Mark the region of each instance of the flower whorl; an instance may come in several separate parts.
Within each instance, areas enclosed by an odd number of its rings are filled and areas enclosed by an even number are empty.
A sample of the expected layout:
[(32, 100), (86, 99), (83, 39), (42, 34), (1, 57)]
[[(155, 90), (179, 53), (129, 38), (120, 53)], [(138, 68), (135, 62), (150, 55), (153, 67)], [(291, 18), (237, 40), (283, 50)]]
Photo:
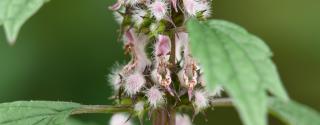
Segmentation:
[[(193, 58), (189, 48), (189, 35), (184, 26), (187, 20), (191, 18), (196, 18), (203, 21), (211, 15), (210, 0), (117, 0), (117, 2), (109, 8), (114, 11), (121, 28), (120, 30), (123, 37), (124, 48), (126, 54), (130, 55), (131, 59), (127, 64), (114, 72), (110, 76), (110, 80), (117, 93), (114, 95), (119, 99), (118, 104), (129, 103), (126, 101), (122, 102), (121, 98), (130, 99), (129, 104), (132, 104), (135, 112), (144, 113), (145, 104), (152, 110), (163, 107), (179, 106), (183, 102), (195, 108), (196, 114), (208, 108), (211, 100), (218, 95), (220, 95), (222, 88), (210, 93), (205, 90), (205, 82), (202, 77), (204, 73), (195, 58)], [(177, 120), (187, 124), (192, 124), (188, 116), (177, 115)]]

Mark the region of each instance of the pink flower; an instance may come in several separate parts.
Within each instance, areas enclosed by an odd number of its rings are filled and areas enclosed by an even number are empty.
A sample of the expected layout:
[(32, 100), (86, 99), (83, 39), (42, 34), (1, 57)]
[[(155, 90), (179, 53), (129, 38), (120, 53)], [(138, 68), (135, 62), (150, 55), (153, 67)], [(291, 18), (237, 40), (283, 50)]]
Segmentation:
[(209, 105), (209, 97), (208, 93), (204, 90), (197, 90), (194, 92), (194, 96), (195, 98), (194, 102), (196, 109), (197, 113), (198, 112), (202, 110), (207, 108)]
[(167, 4), (162, 0), (155, 0), (149, 7), (150, 10), (152, 14), (158, 21), (162, 19), (166, 16), (167, 10)]
[(171, 47), (170, 46), (170, 38), (167, 36), (163, 35), (159, 35), (158, 38), (157, 42), (155, 46), (155, 52), (156, 56), (165, 56), (169, 54), (170, 52)]
[(180, 32), (176, 34), (176, 56), (177, 60), (181, 61), (180, 60), (182, 59), (182, 55), (181, 55), (183, 51), (184, 55), (183, 56), (186, 57), (190, 54), (189, 49), (189, 45), (188, 47), (189, 41), (189, 37), (188, 33), (184, 32)]
[(164, 101), (163, 95), (164, 95), (159, 89), (157, 86), (154, 86), (150, 88), (146, 93), (146, 95), (148, 99), (149, 104), (153, 107), (155, 108), (156, 107), (163, 103)]
[(119, 66), (119, 64), (117, 64), (113, 69), (111, 73), (110, 75), (109, 73), (108, 80), (108, 81), (112, 86), (115, 92), (117, 92), (121, 86), (122, 79), (121, 76), (122, 78), (121, 72), (121, 68), (123, 68), (123, 66)]
[(134, 30), (132, 29), (128, 30), (127, 30), (124, 35), (125, 35), (125, 41), (124, 39), (125, 44), (129, 45), (127, 44), (133, 44), (134, 46), (135, 42), (135, 39), (133, 35), (134, 35)]
[(189, 116), (185, 114), (177, 114), (176, 117), (176, 124), (174, 125), (192, 125), (192, 124), (191, 120)]
[(130, 96), (134, 95), (140, 91), (144, 85), (145, 85), (146, 81), (144, 77), (141, 73), (135, 72), (135, 73), (130, 75), (126, 78), (125, 79), (125, 85), (124, 83), (125, 92)]
[(183, 87), (187, 87), (188, 88), (188, 92), (189, 100), (193, 99), (192, 98), (192, 94), (193, 90), (198, 83), (198, 80), (199, 76), (197, 70), (198, 72), (199, 68), (196, 62), (192, 57), (189, 56), (185, 57), (185, 58), (182, 70), (178, 73), (178, 75), (180, 82)]
[(114, 114), (111, 118), (109, 124), (110, 125), (133, 125), (131, 120), (127, 121), (129, 117), (127, 114), (119, 113), (118, 114)]
[(153, 72), (152, 73), (152, 77), (154, 81), (162, 86), (173, 96), (174, 94), (171, 88), (170, 89), (170, 85), (172, 81), (171, 77), (171, 73), (168, 66), (169, 54), (171, 50), (171, 42), (169, 37), (164, 35), (159, 35), (157, 39), (158, 39), (156, 44), (155, 45), (155, 68)]
[(202, 12), (202, 16), (205, 18), (207, 18), (211, 16), (211, 6), (209, 2), (205, 1), (201, 1), (197, 2), (197, 4), (195, 5), (195, 9), (196, 13), (201, 12)]
[(184, 8), (187, 13), (192, 16), (195, 16), (196, 15), (196, 11), (195, 7), (197, 3), (196, 2), (195, 0), (183, 0), (183, 2)]
[(209, 17), (211, 14), (211, 10), (210, 3), (205, 0), (183, 0), (183, 3), (185, 11), (187, 12), (189, 16), (195, 16), (199, 13), (202, 13), (205, 18)]
[(132, 63), (129, 63), (127, 67), (133, 68), (138, 71), (142, 73), (145, 69), (147, 65), (150, 65), (150, 60), (149, 60), (145, 51), (145, 48), (148, 41), (148, 37), (146, 35), (142, 34), (137, 34), (134, 29), (129, 29), (131, 30), (126, 31), (124, 35), (125, 36), (125, 40), (123, 41), (126, 41), (125, 44), (127, 50), (125, 51), (131, 52), (133, 58), (131, 62)]

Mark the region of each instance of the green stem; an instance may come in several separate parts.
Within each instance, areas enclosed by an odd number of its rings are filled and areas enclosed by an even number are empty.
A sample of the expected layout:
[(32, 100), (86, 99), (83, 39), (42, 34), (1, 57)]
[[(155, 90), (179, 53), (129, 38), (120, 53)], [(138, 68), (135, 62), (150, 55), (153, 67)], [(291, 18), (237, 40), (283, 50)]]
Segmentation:
[[(101, 105), (84, 105), (72, 111), (74, 112), (70, 113), (73, 115), (81, 114), (96, 113), (105, 113), (103, 114), (110, 113), (127, 112), (132, 112), (133, 110), (134, 109), (130, 106), (119, 106)], [(231, 99), (227, 98), (219, 98), (221, 99), (216, 99), (212, 101), (211, 102), (212, 107), (228, 107), (233, 106)], [(169, 114), (171, 111), (171, 114), (175, 114), (176, 113), (172, 110), (174, 109), (171, 109), (165, 112), (167, 112), (169, 111)]]
[(118, 106), (102, 105), (85, 105), (81, 106), (81, 107), (74, 110), (73, 111), (71, 114), (73, 115), (82, 114), (100, 113), (110, 113), (127, 112), (131, 112), (133, 110), (131, 106)]

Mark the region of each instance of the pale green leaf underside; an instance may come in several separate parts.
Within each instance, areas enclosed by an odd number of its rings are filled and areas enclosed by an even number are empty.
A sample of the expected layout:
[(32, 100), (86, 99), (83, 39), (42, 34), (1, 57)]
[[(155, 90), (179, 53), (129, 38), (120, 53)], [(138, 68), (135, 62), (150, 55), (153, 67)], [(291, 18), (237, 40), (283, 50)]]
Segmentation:
[(210, 91), (214, 90), (218, 85), (223, 85), (227, 91), (232, 97), (244, 123), (247, 125), (266, 125), (267, 109), (267, 96), (266, 89), (267, 89), (276, 96), (285, 100), (289, 99), (282, 85), (279, 77), (276, 68), (270, 58), (272, 54), (270, 50), (263, 41), (253, 35), (249, 34), (246, 30), (234, 24), (218, 20), (212, 20), (202, 23), (191, 21), (188, 24), (188, 30), (190, 34), (192, 55), (199, 60), (204, 72), (207, 88)]
[(64, 125), (64, 123), (66, 119), (75, 108), (78, 108), (82, 105), (75, 103), (62, 102), (40, 101), (18, 101), (20, 102), (6, 103), (0, 104), (0, 124), (3, 125)]
[(271, 99), (270, 101), (269, 108), (271, 113), (279, 118), (283, 121), (291, 125), (320, 125), (320, 114), (312, 109), (308, 107), (293, 101), (283, 101), (279, 99)]
[(0, 0), (0, 25), (4, 25), (5, 32), (9, 43), (12, 44), (14, 43), (18, 35), (19, 31), (24, 23), (33, 15), (38, 11), (45, 2), (50, 1), (48, 0)]

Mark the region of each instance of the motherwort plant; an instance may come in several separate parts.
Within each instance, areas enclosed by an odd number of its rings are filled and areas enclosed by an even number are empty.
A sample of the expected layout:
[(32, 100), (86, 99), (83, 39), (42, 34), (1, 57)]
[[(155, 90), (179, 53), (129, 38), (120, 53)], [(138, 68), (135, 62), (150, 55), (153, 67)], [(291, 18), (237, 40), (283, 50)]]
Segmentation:
[[(198, 115), (206, 117), (206, 110), (223, 106), (235, 106), (244, 125), (268, 125), (267, 119), (268, 113), (291, 125), (320, 125), (320, 113), (290, 99), (282, 83), (276, 67), (271, 58), (273, 54), (270, 48), (259, 38), (238, 25), (223, 20), (209, 19), (211, 12), (211, 0), (117, 0), (115, 4), (109, 7), (113, 12), (120, 26), (119, 41), (123, 42), (124, 54), (130, 56), (130, 61), (124, 65), (116, 66), (108, 78), (113, 90), (112, 100), (115, 105), (84, 105), (72, 102), (36, 101), (19, 101), (0, 104), (0, 125), (82, 125), (86, 124), (71, 118), (67, 120), (68, 116), (90, 113), (114, 113), (110, 120), (108, 125), (133, 125), (136, 118), (140, 119), (140, 124), (167, 125), (192, 125), (194, 118)], [(9, 44), (13, 45), (17, 37), (19, 30), (24, 22), (28, 19), (45, 3), (50, 0), (0, 0), (0, 26), (4, 26), (5, 31)]]
[[(175, 117), (177, 109), (187, 106), (194, 109), (194, 114), (203, 113), (210, 106), (210, 102), (220, 95), (221, 88), (219, 87), (215, 90), (211, 91), (207, 91), (206, 86), (206, 82), (203, 78), (203, 72), (199, 63), (192, 55), (189, 48), (189, 35), (186, 29), (186, 23), (189, 19), (194, 18), (201, 20), (206, 20), (211, 14), (211, 0), (118, 0), (114, 5), (110, 7), (114, 14), (121, 28), (120, 32), (123, 43), (125, 53), (131, 56), (131, 60), (128, 64), (121, 66), (117, 66), (113, 73), (109, 75), (110, 82), (114, 89), (114, 98), (120, 104), (128, 103), (132, 105), (139, 105), (146, 108), (137, 108), (139, 112), (147, 111), (150, 118), (154, 114), (154, 124), (159, 124), (163, 122), (169, 125), (174, 124)], [(166, 119), (165, 121), (158, 120), (159, 117)]]

